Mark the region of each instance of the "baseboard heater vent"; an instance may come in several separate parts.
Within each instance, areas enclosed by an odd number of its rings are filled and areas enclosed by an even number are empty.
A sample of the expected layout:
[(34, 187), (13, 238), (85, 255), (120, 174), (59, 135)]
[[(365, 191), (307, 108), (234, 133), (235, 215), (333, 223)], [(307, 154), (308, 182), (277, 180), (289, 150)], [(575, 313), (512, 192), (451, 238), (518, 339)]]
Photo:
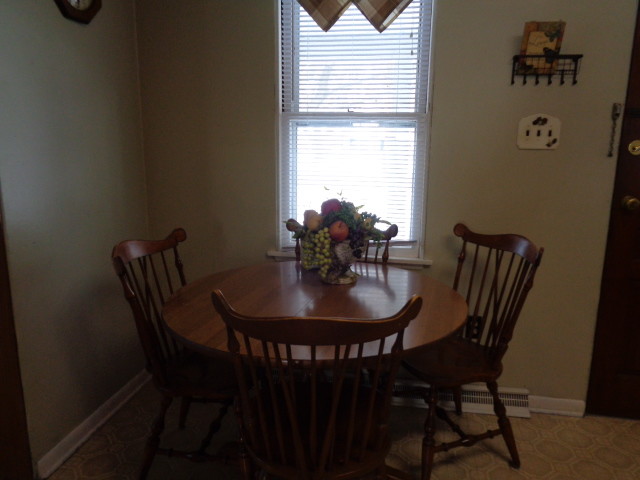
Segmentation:
[[(486, 414), (494, 414), (492, 396), (484, 384), (469, 384), (462, 387), (462, 412)], [(499, 388), (499, 395), (507, 410), (507, 415), (513, 417), (530, 418), (529, 397), (529, 391), (525, 389), (511, 388)], [(393, 403), (395, 405), (427, 408), (420, 390), (424, 385), (410, 380), (398, 379), (395, 384)], [(454, 411), (454, 405), (452, 392), (446, 390), (440, 392), (439, 405), (449, 411)]]

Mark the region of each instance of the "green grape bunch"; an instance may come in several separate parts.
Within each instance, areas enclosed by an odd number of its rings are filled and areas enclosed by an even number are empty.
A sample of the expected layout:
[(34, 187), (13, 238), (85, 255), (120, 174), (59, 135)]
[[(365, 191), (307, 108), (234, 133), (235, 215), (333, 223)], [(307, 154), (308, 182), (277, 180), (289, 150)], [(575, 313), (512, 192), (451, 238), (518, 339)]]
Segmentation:
[(302, 247), (301, 258), (303, 268), (308, 269), (319, 269), (319, 274), (324, 278), (333, 262), (333, 254), (331, 246), (331, 239), (328, 228), (324, 227), (316, 232), (308, 231), (303, 239), (301, 243)]

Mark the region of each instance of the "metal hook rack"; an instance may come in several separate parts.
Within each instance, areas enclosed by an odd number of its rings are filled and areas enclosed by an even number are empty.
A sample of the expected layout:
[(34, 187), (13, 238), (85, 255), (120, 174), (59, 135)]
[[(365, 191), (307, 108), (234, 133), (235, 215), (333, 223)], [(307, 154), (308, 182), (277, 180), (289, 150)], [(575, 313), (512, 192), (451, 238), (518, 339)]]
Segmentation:
[(540, 77), (547, 77), (547, 84), (550, 85), (554, 76), (560, 76), (560, 85), (565, 84), (565, 77), (570, 77), (572, 86), (577, 83), (577, 75), (583, 54), (570, 54), (564, 55), (552, 53), (537, 55), (513, 55), (511, 82), (512, 86), (515, 82), (515, 76), (523, 76), (522, 84), (526, 86), (528, 77), (533, 77), (537, 86), (540, 82)]

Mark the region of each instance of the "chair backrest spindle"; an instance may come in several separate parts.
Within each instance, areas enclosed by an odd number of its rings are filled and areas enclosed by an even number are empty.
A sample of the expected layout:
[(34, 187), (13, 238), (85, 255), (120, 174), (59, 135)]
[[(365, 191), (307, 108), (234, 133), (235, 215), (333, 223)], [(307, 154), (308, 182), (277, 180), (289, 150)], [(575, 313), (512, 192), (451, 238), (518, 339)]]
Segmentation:
[[(368, 263), (380, 263), (387, 264), (389, 257), (389, 251), (391, 240), (398, 235), (398, 229), (397, 225), (393, 224), (383, 233), (383, 238), (379, 241), (368, 241), (364, 249), (363, 255), (360, 261)], [(370, 256), (370, 249), (374, 249), (374, 254)], [(381, 247), (382, 249), (382, 255), (379, 255)]]

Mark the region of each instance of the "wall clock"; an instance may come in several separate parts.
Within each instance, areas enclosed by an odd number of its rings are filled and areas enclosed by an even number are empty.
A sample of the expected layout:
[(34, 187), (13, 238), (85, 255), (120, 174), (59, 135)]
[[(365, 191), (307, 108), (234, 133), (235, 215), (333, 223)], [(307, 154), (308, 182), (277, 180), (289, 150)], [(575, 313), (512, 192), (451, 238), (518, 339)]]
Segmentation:
[(88, 24), (100, 9), (101, 7), (101, 0), (54, 0), (62, 14), (67, 18), (81, 23)]

